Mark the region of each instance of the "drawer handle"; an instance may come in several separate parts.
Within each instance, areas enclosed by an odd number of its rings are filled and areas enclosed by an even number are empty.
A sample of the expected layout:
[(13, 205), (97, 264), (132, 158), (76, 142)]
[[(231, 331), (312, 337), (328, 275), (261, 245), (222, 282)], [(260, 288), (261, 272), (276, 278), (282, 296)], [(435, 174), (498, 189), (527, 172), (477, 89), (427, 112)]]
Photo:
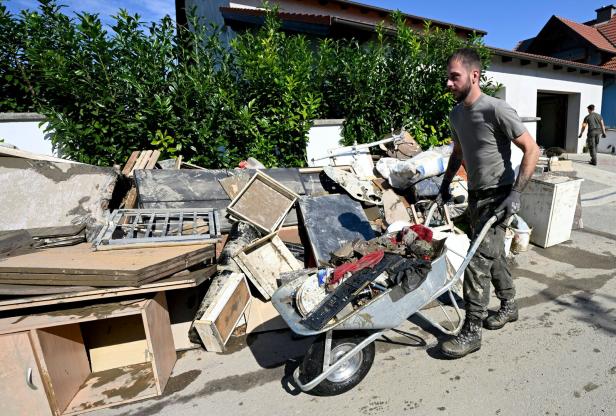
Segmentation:
[(32, 372), (33, 372), (31, 367), (29, 367), (27, 371), (26, 378), (26, 382), (28, 386), (34, 389), (36, 389), (36, 386), (33, 385), (32, 380)]

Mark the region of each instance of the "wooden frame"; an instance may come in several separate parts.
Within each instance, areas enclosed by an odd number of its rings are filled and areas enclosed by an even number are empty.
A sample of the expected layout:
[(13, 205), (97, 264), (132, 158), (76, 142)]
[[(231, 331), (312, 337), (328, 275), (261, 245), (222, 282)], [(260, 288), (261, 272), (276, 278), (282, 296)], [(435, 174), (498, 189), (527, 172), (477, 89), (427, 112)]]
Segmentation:
[(253, 224), (261, 230), (269, 234), (276, 231), (282, 224), (286, 216), (295, 203), (300, 196), (262, 172), (257, 171), (242, 190), (240, 191), (227, 207), (227, 211), (233, 216)]
[(258, 290), (265, 300), (269, 300), (277, 288), (276, 279), (280, 273), (302, 269), (303, 265), (296, 259), (282, 241), (279, 236), (274, 233), (264, 237), (254, 242), (247, 246), (234, 257), (235, 261)]
[(193, 325), (200, 337), (203, 344), (207, 351), (220, 352), (224, 351), (225, 345), (238, 323), (244, 315), (252, 300), (248, 284), (244, 275), (240, 273), (235, 273), (228, 275), (219, 275), (218, 279), (225, 279), (219, 290), (215, 292), (211, 290), (215, 284), (212, 284), (211, 288), (204, 302), (209, 302), (204, 313), (200, 319), (194, 321)]
[[(0, 319), (0, 334), (7, 334), (28, 331), (29, 337), (52, 413), (56, 415), (71, 415), (152, 397), (162, 394), (176, 360), (176, 356), (164, 293), (158, 293), (154, 298), (96, 305), (24, 316), (5, 317)], [(102, 320), (110, 318), (130, 317), (136, 315), (141, 317), (147, 344), (147, 351), (144, 355), (143, 362), (99, 372), (91, 372), (85, 345), (81, 332), (80, 323)]]

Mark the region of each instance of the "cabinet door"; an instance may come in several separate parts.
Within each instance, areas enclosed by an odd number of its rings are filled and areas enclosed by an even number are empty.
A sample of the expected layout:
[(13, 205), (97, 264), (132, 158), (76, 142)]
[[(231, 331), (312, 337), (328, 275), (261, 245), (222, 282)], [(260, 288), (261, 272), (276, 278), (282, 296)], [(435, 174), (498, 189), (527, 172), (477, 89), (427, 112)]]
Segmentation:
[(30, 416), (51, 415), (51, 412), (27, 332), (0, 335), (0, 387), (0, 415)]

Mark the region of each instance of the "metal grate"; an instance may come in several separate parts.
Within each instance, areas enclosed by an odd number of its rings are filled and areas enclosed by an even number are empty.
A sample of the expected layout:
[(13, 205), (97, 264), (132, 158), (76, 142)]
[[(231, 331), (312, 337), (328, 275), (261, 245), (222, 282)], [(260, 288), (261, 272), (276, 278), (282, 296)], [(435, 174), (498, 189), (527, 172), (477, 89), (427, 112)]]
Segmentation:
[(117, 209), (111, 215), (106, 226), (101, 230), (95, 242), (95, 246), (104, 245), (120, 245), (165, 242), (187, 242), (201, 240), (214, 239), (220, 236), (220, 224), (218, 212), (212, 208), (200, 209), (191, 208), (187, 209)]

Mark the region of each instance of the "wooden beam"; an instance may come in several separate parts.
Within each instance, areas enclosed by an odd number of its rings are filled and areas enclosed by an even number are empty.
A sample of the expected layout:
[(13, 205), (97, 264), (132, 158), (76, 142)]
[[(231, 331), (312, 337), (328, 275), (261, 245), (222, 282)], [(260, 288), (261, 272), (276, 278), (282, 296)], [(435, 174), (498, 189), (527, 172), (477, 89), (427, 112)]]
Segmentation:
[(548, 63), (544, 62), (538, 62), (538, 68), (544, 68), (548, 66)]
[(576, 72), (577, 70), (576, 68), (568, 67), (567, 70), (567, 72)]
[(582, 74), (587, 74), (591, 71), (585, 69), (581, 69), (580, 72)]
[(591, 75), (593, 76), (597, 76), (601, 74), (600, 73), (596, 71), (592, 71)]
[(525, 59), (521, 59), (520, 62), (521, 66), (525, 66), (530, 64), (532, 62), (529, 60)]
[(559, 70), (563, 69), (563, 66), (561, 65), (555, 65), (557, 64), (553, 65), (553, 69), (555, 70)]
[(502, 55), (501, 60), (503, 63), (511, 62), (513, 58), (508, 56), (503, 56)]

